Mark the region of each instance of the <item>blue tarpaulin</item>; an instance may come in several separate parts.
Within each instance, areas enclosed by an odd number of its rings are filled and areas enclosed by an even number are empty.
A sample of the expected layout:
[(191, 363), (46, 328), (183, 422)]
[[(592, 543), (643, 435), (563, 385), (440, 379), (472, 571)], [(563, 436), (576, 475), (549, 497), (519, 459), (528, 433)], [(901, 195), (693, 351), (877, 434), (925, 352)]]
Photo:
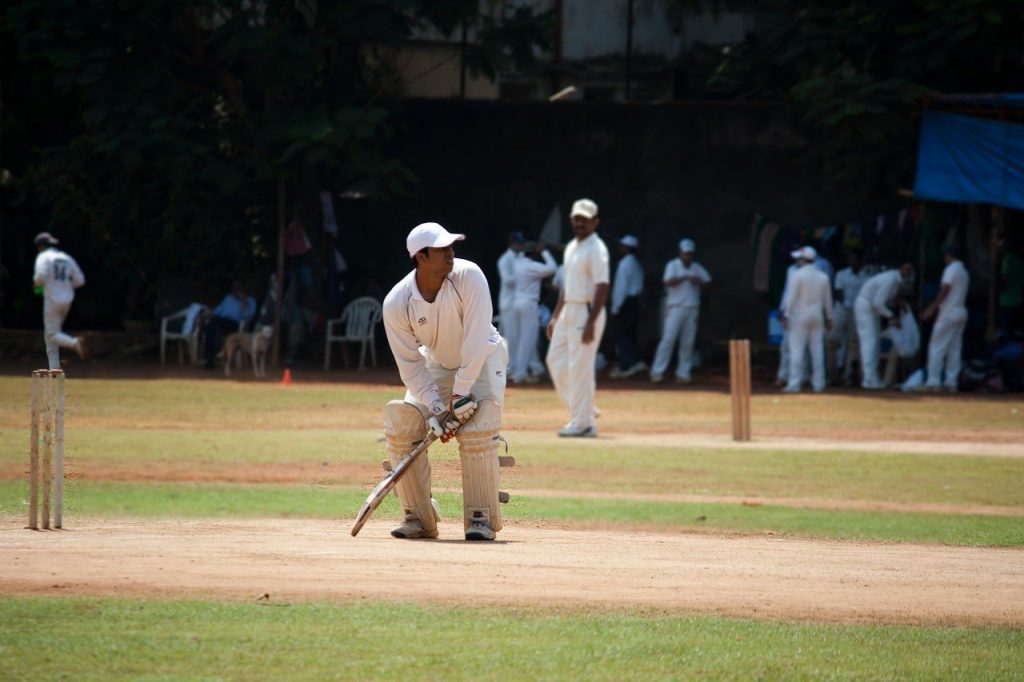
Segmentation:
[(964, 203), (985, 203), (1024, 210), (1024, 125), (948, 113), (930, 111), (924, 114), (921, 131), (914, 194), (918, 199)]

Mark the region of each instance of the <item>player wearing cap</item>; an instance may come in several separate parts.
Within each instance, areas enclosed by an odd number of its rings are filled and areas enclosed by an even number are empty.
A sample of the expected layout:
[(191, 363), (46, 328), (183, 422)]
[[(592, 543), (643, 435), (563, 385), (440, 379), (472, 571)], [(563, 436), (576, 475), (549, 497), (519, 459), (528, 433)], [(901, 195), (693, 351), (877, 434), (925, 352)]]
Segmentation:
[(936, 298), (920, 315), (921, 321), (926, 321), (937, 315), (929, 342), (925, 390), (938, 391), (944, 386), (947, 391), (956, 393), (961, 366), (962, 339), (968, 317), (965, 303), (969, 286), (969, 275), (959, 257), (958, 249), (953, 245), (947, 245), (944, 250), (945, 267), (941, 279), (941, 288)]
[(680, 255), (667, 263), (662, 277), (666, 289), (665, 316), (662, 335), (657, 347), (650, 375), (652, 383), (660, 383), (663, 379), (674, 348), (678, 342), (678, 359), (675, 375), (677, 383), (690, 383), (693, 351), (699, 317), (701, 289), (711, 281), (711, 277), (704, 267), (694, 261), (695, 243), (690, 239), (684, 239), (679, 242)]
[[(415, 269), (394, 286), (383, 302), (383, 320), (388, 341), (407, 391), (403, 401), (393, 400), (385, 407), (384, 426), (389, 458), (394, 466), (422, 440), (428, 426), (444, 439), (453, 435), (458, 439), (462, 473), (465, 539), (470, 540), (492, 540), (503, 525), (498, 500), (499, 465), (498, 454), (508, 357), (507, 346), (492, 324), (491, 296), (485, 275), (475, 263), (454, 257), (453, 242), (465, 239), (463, 234), (452, 234), (436, 223), (422, 223), (410, 232), (405, 243)], [(391, 532), (395, 538), (437, 538), (438, 512), (431, 496), (431, 468), (426, 452), (418, 458), (396, 487), (404, 512), (404, 522)], [(454, 419), (444, 424), (438, 420), (449, 411)]]
[(881, 319), (887, 319), (891, 325), (899, 327), (899, 316), (889, 307), (895, 302), (903, 285), (912, 279), (914, 268), (913, 263), (905, 262), (897, 269), (885, 271), (875, 275), (868, 279), (861, 288), (854, 306), (860, 349), (860, 356), (862, 372), (862, 388), (870, 390), (881, 390), (884, 386), (878, 375), (878, 368)]
[(41, 290), (44, 299), (43, 307), (44, 337), (49, 369), (60, 369), (60, 347), (74, 349), (83, 360), (86, 353), (84, 337), (73, 337), (63, 332), (62, 327), (70, 309), (75, 296), (75, 290), (85, 284), (85, 278), (77, 262), (68, 254), (56, 248), (59, 241), (47, 232), (41, 232), (33, 239), (38, 253), (35, 261), (33, 281), (37, 291)]
[(640, 243), (634, 235), (625, 235), (619, 241), (619, 249), (621, 257), (617, 265), (612, 284), (611, 301), (611, 313), (613, 317), (618, 358), (618, 368), (608, 373), (610, 378), (627, 378), (647, 369), (646, 365), (639, 357), (636, 346), (636, 332), (639, 320), (640, 295), (643, 290), (644, 272), (634, 252)]
[(784, 391), (792, 393), (799, 392), (802, 382), (805, 351), (810, 353), (812, 367), (812, 388), (816, 393), (824, 390), (826, 381), (824, 355), (824, 338), (832, 323), (832, 301), (829, 277), (815, 265), (817, 254), (813, 247), (805, 246), (791, 254), (799, 265), (789, 281), (789, 294), (783, 311), (786, 328), (790, 362), (789, 379)]
[(609, 288), (609, 255), (607, 247), (596, 232), (599, 224), (598, 205), (585, 197), (574, 202), (570, 215), (574, 237), (565, 248), (563, 256), (564, 280), (558, 302), (546, 329), (550, 343), (546, 359), (552, 381), (559, 397), (569, 410), (571, 418), (558, 435), (562, 437), (596, 437), (595, 376), (595, 360), (606, 323), (605, 309)]

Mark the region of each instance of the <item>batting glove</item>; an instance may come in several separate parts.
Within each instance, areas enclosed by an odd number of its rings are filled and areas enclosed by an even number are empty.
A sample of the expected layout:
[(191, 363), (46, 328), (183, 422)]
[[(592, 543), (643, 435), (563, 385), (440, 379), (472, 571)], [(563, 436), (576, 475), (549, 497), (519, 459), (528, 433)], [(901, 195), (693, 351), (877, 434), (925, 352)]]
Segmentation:
[(438, 400), (431, 403), (429, 409), (432, 415), (428, 421), (428, 425), (433, 434), (444, 443), (447, 443), (454, 435), (461, 423), (455, 418), (442, 401)]
[(453, 395), (452, 399), (451, 414), (461, 425), (469, 420), (473, 415), (478, 407), (477, 403), (472, 395), (466, 396), (461, 396)]

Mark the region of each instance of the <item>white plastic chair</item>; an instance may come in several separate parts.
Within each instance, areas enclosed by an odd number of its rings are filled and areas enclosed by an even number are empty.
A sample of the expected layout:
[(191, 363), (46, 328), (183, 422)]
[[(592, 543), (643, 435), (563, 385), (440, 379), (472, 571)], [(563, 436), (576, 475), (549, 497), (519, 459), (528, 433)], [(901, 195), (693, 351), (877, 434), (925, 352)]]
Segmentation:
[(329, 369), (332, 344), (342, 342), (346, 365), (348, 361), (348, 343), (360, 343), (360, 357), (358, 370), (364, 369), (367, 348), (368, 347), (372, 365), (376, 367), (375, 338), (375, 327), (380, 322), (382, 314), (381, 304), (373, 297), (365, 296), (354, 300), (347, 305), (340, 317), (327, 322), (326, 333), (324, 371)]
[(161, 366), (166, 363), (166, 347), (168, 343), (177, 343), (179, 364), (183, 364), (183, 352), (187, 349), (191, 364), (198, 364), (199, 358), (199, 345), (201, 330), (201, 319), (208, 311), (207, 307), (201, 304), (194, 303), (178, 311), (162, 318), (160, 329), (160, 350)]

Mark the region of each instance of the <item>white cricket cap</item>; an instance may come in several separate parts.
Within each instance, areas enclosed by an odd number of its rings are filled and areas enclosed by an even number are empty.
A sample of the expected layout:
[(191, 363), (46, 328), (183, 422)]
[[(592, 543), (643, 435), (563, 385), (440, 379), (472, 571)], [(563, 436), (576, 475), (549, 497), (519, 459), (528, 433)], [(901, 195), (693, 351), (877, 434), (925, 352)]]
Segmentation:
[(801, 259), (809, 261), (814, 261), (817, 256), (816, 250), (810, 246), (805, 246), (791, 252), (791, 257), (795, 259)]
[(632, 248), (636, 248), (638, 245), (638, 239), (633, 235), (625, 235), (620, 239), (619, 243), (628, 247)]
[(425, 248), (446, 248), (456, 241), (465, 240), (465, 234), (454, 234), (449, 232), (438, 223), (428, 222), (415, 226), (407, 237), (407, 247), (410, 257)]
[(682, 239), (679, 243), (679, 248), (681, 252), (687, 253), (691, 253), (695, 252), (695, 242), (690, 239)]
[(589, 199), (583, 198), (574, 202), (571, 210), (570, 217), (574, 217), (578, 215), (588, 219), (592, 219), (598, 215), (598, 207), (596, 203)]

